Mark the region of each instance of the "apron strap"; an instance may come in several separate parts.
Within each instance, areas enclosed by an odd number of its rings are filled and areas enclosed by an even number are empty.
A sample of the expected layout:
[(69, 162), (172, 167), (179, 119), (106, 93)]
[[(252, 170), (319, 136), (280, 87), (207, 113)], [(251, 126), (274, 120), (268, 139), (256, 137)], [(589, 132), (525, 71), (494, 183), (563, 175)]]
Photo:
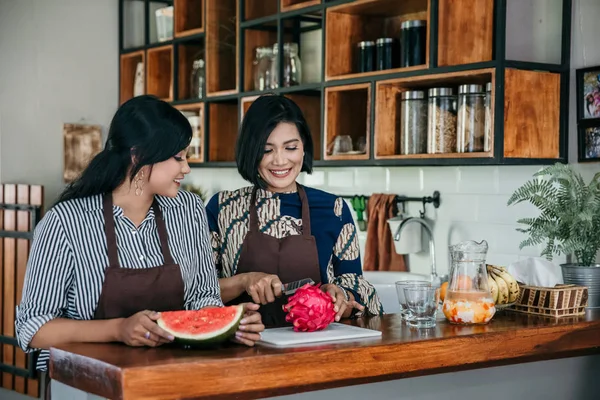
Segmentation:
[(105, 193), (103, 199), (103, 211), (105, 222), (104, 226), (106, 239), (107, 243), (107, 249), (109, 261), (109, 266), (114, 267), (119, 267), (119, 263), (118, 258), (116, 237), (113, 210), (112, 193)]
[(252, 191), (249, 209), (250, 217), (250, 232), (255, 232), (255, 233), (259, 231), (258, 214), (256, 203), (257, 186), (254, 186)]
[(162, 212), (155, 197), (152, 205), (153, 211), (154, 209), (155, 220), (157, 227), (163, 256), (165, 264), (175, 264), (169, 249), (168, 242), (168, 236)]
[(311, 236), (311, 232), (310, 211), (307, 196), (305, 191), (302, 185), (297, 184), (298, 193), (300, 197), (302, 208), (302, 216), (303, 236)]

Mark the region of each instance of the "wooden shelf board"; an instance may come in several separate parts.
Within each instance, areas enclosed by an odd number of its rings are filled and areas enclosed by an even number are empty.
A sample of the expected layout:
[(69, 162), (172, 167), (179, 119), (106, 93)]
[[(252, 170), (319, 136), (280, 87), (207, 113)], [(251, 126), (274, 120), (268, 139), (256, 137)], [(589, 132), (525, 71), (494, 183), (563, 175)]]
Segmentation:
[(495, 68), (484, 68), (486, 69), (469, 70), (445, 73), (433, 74), (399, 78), (394, 78), (386, 80), (377, 81), (376, 86), (378, 87), (382, 85), (395, 85), (407, 87), (407, 88), (414, 87), (421, 85), (436, 85), (440, 83), (447, 84), (460, 84), (464, 78), (480, 79), (483, 83), (485, 79), (494, 78), (495, 76)]
[(232, 90), (227, 90), (216, 92), (209, 93), (208, 91), (206, 95), (208, 97), (206, 98), (215, 97), (226, 96), (238, 94), (238, 90), (236, 89), (230, 89)]
[(422, 11), (424, 3), (429, 9), (429, 0), (404, 0), (400, 1), (396, 0), (359, 0), (327, 8), (327, 13), (340, 13), (356, 15), (361, 15), (381, 17), (387, 17), (418, 13)]
[(325, 154), (324, 159), (325, 161), (344, 160), (368, 160), (370, 155), (366, 154), (361, 154), (341, 155), (343, 154), (337, 155), (329, 155)]
[[(321, 0), (306, 0), (299, 2), (295, 2), (292, 0), (281, 0), (281, 12), (287, 12), (301, 9), (321, 4)], [(283, 5), (287, 3), (293, 3), (289, 5)]]
[(408, 72), (424, 70), (428, 69), (428, 65), (424, 64), (425, 65), (420, 65), (408, 67), (391, 69), (378, 71), (374, 71), (362, 73), (355, 73), (338, 75), (330, 76), (326, 76), (326, 81), (342, 80), (351, 79), (367, 78), (374, 77), (385, 74)]
[(175, 36), (176, 37), (178, 38), (191, 36), (199, 34), (204, 33), (204, 29), (203, 27), (201, 28), (192, 29), (176, 33)]
[(203, 102), (195, 102), (197, 103), (181, 104), (174, 105), (175, 108), (182, 111), (192, 111), (201, 109), (205, 106)]
[(493, 152), (473, 152), (471, 153), (452, 153), (420, 154), (403, 155), (375, 156), (375, 159), (384, 160), (391, 160), (414, 159), (437, 159), (460, 158), (464, 158), (468, 159), (473, 158), (489, 158), (493, 157)]

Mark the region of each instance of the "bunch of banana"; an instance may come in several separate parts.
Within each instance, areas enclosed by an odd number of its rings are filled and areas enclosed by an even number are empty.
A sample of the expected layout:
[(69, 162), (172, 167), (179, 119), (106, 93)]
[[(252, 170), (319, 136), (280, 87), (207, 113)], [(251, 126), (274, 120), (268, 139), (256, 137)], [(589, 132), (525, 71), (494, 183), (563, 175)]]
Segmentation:
[(499, 305), (512, 303), (516, 301), (519, 295), (519, 286), (516, 280), (508, 273), (504, 267), (491, 265), (487, 264), (488, 282), (494, 302)]

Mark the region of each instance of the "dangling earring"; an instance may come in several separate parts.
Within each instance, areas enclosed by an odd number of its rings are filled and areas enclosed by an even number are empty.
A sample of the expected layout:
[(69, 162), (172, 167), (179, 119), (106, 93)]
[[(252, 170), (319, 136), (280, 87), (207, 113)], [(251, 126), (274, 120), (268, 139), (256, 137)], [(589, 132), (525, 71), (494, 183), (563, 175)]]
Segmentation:
[(136, 176), (134, 182), (135, 189), (135, 193), (138, 197), (139, 196), (143, 194), (143, 189), (144, 181), (143, 183), (144, 175), (144, 171), (140, 170)]

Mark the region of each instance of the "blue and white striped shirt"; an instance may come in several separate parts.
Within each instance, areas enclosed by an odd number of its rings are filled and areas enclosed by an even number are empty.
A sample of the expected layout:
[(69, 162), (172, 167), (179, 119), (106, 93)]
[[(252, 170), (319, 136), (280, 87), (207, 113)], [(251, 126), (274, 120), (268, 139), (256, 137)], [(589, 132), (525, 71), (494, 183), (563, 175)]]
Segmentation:
[[(92, 320), (97, 306), (104, 279), (104, 272), (109, 264), (104, 227), (102, 195), (63, 202), (49, 210), (36, 228), (29, 257), (21, 302), (16, 308), (16, 334), (21, 347), (26, 353), (36, 349), (29, 348), (30, 342), (42, 325), (55, 318), (66, 318), (78, 320)], [(219, 284), (213, 259), (204, 204), (198, 196), (181, 190), (176, 198), (156, 196), (164, 216), (172, 258), (180, 266), (185, 289), (185, 309), (199, 309), (206, 306), (222, 306)], [(161, 266), (164, 262), (152, 207), (138, 228), (124, 214), (120, 207), (113, 206), (119, 261), (122, 267), (139, 269)], [(45, 370), (49, 356), (48, 351), (42, 351), (37, 364), (38, 369)]]

